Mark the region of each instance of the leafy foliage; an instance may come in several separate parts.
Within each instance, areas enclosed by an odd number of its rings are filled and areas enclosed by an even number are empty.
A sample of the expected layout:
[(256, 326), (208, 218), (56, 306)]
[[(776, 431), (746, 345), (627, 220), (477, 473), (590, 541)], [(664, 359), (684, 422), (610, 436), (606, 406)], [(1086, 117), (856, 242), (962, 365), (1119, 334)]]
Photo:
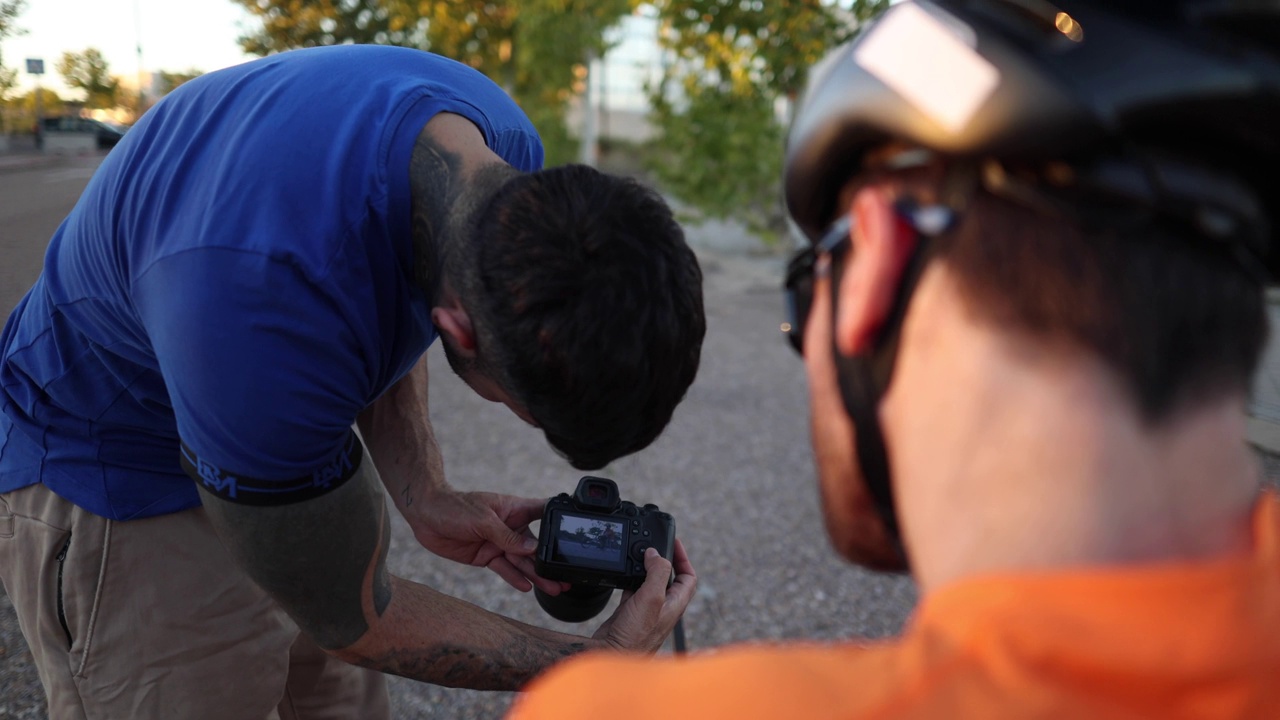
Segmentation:
[(195, 69), (187, 69), (189, 70), (179, 72), (159, 71), (153, 81), (153, 89), (157, 96), (162, 97), (166, 95), (185, 83), (203, 74), (202, 71)]
[(776, 238), (785, 228), (780, 189), (784, 122), (779, 109), (789, 107), (803, 86), (807, 70), (833, 46), (852, 37), (861, 22), (884, 10), (889, 0), (856, 0), (848, 7), (818, 0), (777, 3), (763, 0), (659, 0), (654, 3), (664, 27), (660, 43), (674, 58), (661, 81), (649, 91), (659, 136), (658, 151), (651, 156), (651, 166), (661, 182), (676, 195), (711, 217), (735, 216), (766, 239)]
[(85, 91), (86, 96), (85, 105), (91, 108), (111, 108), (117, 106), (117, 97), (120, 89), (119, 79), (109, 74), (109, 65), (97, 48), (88, 48), (82, 53), (65, 52), (57, 64), (57, 69), (68, 86)]
[[(756, 232), (776, 236), (784, 226), (779, 190), (784, 121), (779, 112), (802, 88), (806, 71), (832, 46), (849, 38), (861, 22), (884, 9), (889, 0), (795, 0), (651, 0), (663, 26), (661, 44), (673, 59), (662, 80), (651, 89), (654, 119), (660, 138), (654, 152), (648, 154), (651, 168), (666, 188), (709, 216), (741, 216)], [(254, 0), (235, 0), (263, 23), (240, 40), (247, 52), (263, 55), (295, 48), (346, 43), (391, 44), (430, 50), (476, 67), (508, 90), (540, 130), (551, 165), (576, 156), (576, 144), (565, 126), (564, 115), (587, 58), (605, 53), (605, 31), (642, 4), (641, 0)]]
[(392, 28), (391, 12), (409, 3), (354, 0), (236, 0), (263, 23), (261, 29), (240, 38), (241, 45), (247, 53), (262, 55), (290, 49), (347, 43), (415, 46), (420, 40), (401, 18)]
[(21, 34), (21, 31), (16, 27), (15, 23), (18, 16), (25, 10), (26, 0), (5, 0), (0, 3), (0, 40), (9, 37)]
[(730, 87), (697, 87), (681, 107), (659, 94), (652, 95), (653, 111), (652, 120), (659, 129), (658, 152), (649, 155), (649, 165), (665, 188), (705, 215), (722, 218), (734, 216), (760, 235), (768, 238), (782, 220), (776, 194), (781, 168), (782, 125), (776, 119), (772, 101), (762, 93), (735, 93)]
[(261, 21), (263, 27), (241, 38), (242, 47), (249, 53), (264, 55), (289, 49), (347, 43), (400, 45), (432, 51), (475, 67), (506, 89), (528, 114), (543, 137), (549, 164), (567, 161), (575, 155), (575, 145), (564, 123), (564, 113), (576, 79), (575, 70), (590, 53), (603, 53), (605, 31), (633, 8), (635, 0), (419, 0), (235, 0)]
[[(34, 130), (36, 123), (36, 90), (32, 89), (23, 94), (10, 97), (5, 103), (4, 121), (0, 131), (30, 133)], [(58, 115), (64, 113), (64, 100), (53, 90), (43, 86), (39, 91), (42, 112), (45, 116)]]
[[(0, 42), (9, 37), (24, 33), (15, 24), (18, 16), (25, 10), (26, 0), (0, 0)], [(3, 54), (0, 52), (0, 100), (4, 99), (15, 85), (16, 77), (16, 70), (5, 67), (3, 60)]]
[(515, 38), (512, 92), (538, 129), (546, 146), (549, 163), (557, 164), (574, 160), (577, 155), (577, 143), (570, 135), (564, 122), (565, 112), (588, 58), (601, 55), (607, 50), (604, 33), (630, 11), (634, 3), (630, 0), (531, 0), (521, 4), (522, 18)]

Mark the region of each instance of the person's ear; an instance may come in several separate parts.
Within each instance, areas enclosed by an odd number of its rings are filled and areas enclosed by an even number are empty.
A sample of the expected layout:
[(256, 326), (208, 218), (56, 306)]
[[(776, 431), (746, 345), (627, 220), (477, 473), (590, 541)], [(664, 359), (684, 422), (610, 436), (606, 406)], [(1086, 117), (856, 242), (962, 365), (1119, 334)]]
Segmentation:
[(431, 321), (440, 334), (450, 339), (454, 348), (465, 357), (474, 357), (476, 353), (476, 347), (475, 336), (472, 323), (466, 311), (457, 305), (446, 307), (437, 306), (431, 309)]
[(891, 310), (904, 271), (916, 241), (915, 231), (895, 212), (892, 197), (881, 187), (864, 187), (857, 192), (852, 205), (853, 220), (851, 228), (852, 252), (846, 254), (840, 285), (835, 328), (835, 344), (841, 354), (850, 356), (868, 351)]

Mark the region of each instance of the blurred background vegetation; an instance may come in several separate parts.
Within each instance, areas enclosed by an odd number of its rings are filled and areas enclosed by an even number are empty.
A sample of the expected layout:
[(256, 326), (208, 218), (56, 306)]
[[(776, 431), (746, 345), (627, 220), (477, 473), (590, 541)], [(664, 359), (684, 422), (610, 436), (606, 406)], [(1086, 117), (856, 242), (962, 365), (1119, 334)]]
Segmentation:
[[(786, 232), (779, 188), (785, 127), (808, 68), (889, 4), (889, 0), (520, 0), (226, 0), (243, 7), (251, 19), (240, 42), (247, 54), (265, 55), (297, 48), (348, 43), (392, 44), (433, 51), (473, 66), (505, 88), (535, 123), (546, 145), (548, 165), (585, 160), (615, 171), (643, 174), (698, 218), (735, 218), (768, 242)], [(590, 72), (618, 41), (617, 26), (636, 14), (655, 20), (655, 70), (644, 84), (646, 132), (598, 134), (590, 97)], [(123, 87), (96, 48), (65, 54), (53, 66), (78, 97), (68, 99), (43, 89), (39, 99), (45, 115), (107, 109), (123, 120), (135, 119), (158, 99), (201, 72), (196, 69), (155, 73), (148, 93)], [(14, 73), (0, 54), (0, 93), (6, 133), (34, 126), (36, 91), (14, 94)], [(0, 0), (0, 41), (21, 31), (19, 18), (28, 0)]]

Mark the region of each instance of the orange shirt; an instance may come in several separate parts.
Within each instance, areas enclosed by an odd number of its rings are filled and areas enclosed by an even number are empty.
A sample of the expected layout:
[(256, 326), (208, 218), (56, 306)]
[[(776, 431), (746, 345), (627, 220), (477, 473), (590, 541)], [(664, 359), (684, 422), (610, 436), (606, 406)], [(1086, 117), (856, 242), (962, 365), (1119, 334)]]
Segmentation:
[(626, 720), (630, 718), (706, 718), (812, 720), (827, 718), (1082, 718), (1090, 720), (1113, 718), (1280, 718), (1280, 499), (1268, 492), (1256, 507), (1254, 552), (1249, 555), (1197, 563), (1082, 569), (1077, 571), (982, 577), (941, 588), (923, 601), (900, 639), (868, 644), (750, 645), (659, 660), (596, 653), (564, 664), (538, 679), (513, 707), (512, 720)]

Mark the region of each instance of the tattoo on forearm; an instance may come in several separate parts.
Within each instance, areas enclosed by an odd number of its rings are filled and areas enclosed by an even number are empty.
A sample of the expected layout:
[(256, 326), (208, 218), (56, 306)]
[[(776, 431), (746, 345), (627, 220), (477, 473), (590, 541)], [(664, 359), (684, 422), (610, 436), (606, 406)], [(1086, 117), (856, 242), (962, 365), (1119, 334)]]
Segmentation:
[(452, 645), (444, 645), (423, 649), (397, 649), (377, 658), (371, 658), (361, 662), (364, 666), (407, 677), (450, 687), (463, 687), (482, 690), (517, 690), (542, 671), (563, 658), (585, 651), (589, 646), (585, 643), (574, 643), (563, 645), (549, 645), (531, 638), (519, 637), (506, 644), (501, 651), (488, 651)]
[(411, 490), (412, 486), (412, 482), (406, 482), (402, 490), (401, 495), (403, 503), (406, 507), (412, 505), (414, 500)]

